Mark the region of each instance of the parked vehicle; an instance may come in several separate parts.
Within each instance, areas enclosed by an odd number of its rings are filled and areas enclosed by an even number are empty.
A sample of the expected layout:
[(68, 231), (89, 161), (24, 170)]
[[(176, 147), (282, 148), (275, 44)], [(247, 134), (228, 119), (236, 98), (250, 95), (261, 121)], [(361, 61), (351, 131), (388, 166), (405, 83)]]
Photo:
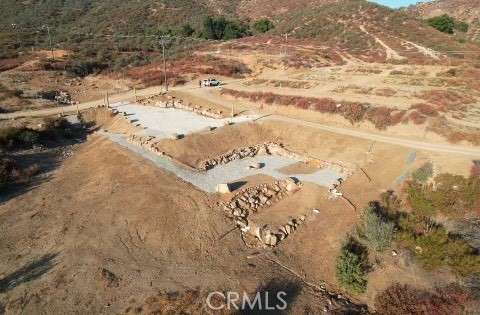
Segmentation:
[(220, 84), (220, 82), (216, 79), (212, 78), (207, 79), (203, 80), (203, 82), (204, 86), (219, 86)]

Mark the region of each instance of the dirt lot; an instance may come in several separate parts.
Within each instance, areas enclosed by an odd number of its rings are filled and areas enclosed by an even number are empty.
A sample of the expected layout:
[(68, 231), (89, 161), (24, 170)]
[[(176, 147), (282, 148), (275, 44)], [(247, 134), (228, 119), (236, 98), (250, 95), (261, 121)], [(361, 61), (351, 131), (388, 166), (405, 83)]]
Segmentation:
[[(60, 167), (52, 172), (49, 180), (6, 202), (0, 209), (2, 231), (1, 276), (1, 303), (7, 312), (36, 313), (47, 308), (53, 312), (60, 312), (68, 305), (74, 305), (76, 309), (99, 313), (116, 313), (139, 304), (158, 290), (181, 290), (198, 287), (213, 290), (245, 290), (251, 292), (273, 279), (299, 281), (291, 273), (264, 259), (246, 257), (258, 251), (244, 246), (239, 233), (217, 204), (221, 200), (217, 194), (205, 194), (106, 138), (93, 135), (86, 143), (79, 146), (74, 156), (66, 159)], [(323, 131), (272, 121), (262, 121), (255, 123), (243, 123), (189, 135), (181, 140), (162, 140), (157, 145), (182, 163), (195, 166), (203, 159), (224, 153), (230, 149), (271, 141), (282, 142), (288, 149), (308, 156), (361, 166), (370, 177), (371, 181), (359, 170), (339, 188), (358, 207), (356, 212), (341, 199), (327, 200), (327, 189), (307, 183), (301, 192), (286, 199), (259, 215), (258, 219), (282, 222), (295, 211), (306, 212), (318, 207), (320, 213), (309, 215), (307, 222), (291, 237), (282, 242), (270, 255), (311, 283), (324, 284), (329, 288), (340, 291), (334, 278), (334, 260), (345, 237), (359, 222), (360, 209), (369, 201), (375, 199), (382, 190), (393, 186), (393, 180), (405, 170), (420, 164), (427, 158), (438, 164), (438, 170), (460, 173), (467, 173), (469, 159), (418, 151), (416, 162), (411, 166), (405, 165), (405, 157), (411, 150), (384, 144), (375, 144), (370, 154), (365, 153), (370, 145), (368, 141), (349, 138)], [(398, 270), (388, 253), (380, 257), (384, 264), (369, 275), (369, 285), (366, 295), (358, 297), (360, 302), (371, 302), (374, 294), (386, 286), (385, 274), (393, 276)], [(85, 115), (112, 132), (135, 132), (105, 112), (96, 110)], [(403, 267), (403, 281), (430, 286), (445, 278), (420, 272), (415, 266)], [(292, 305), (293, 313), (302, 313), (305, 308), (322, 309), (325, 299), (313, 297), (306, 288)], [(245, 178), (247, 184), (241, 189), (271, 180), (261, 177)], [(310, 171), (297, 165), (296, 171)]]
[[(91, 135), (86, 143), (79, 145), (73, 155), (51, 169), (43, 181), (10, 197), (0, 208), (1, 249), (0, 258), (0, 312), (36, 314), (46, 311), (60, 314), (68, 306), (85, 313), (117, 313), (148, 309), (148, 298), (164, 291), (184, 292), (188, 289), (254, 291), (273, 281), (287, 282), (300, 288), (291, 304), (291, 314), (319, 314), (328, 303), (323, 295), (314, 294), (307, 283), (326, 286), (330, 290), (344, 295), (335, 278), (335, 259), (347, 235), (354, 232), (359, 223), (363, 207), (386, 189), (402, 190), (394, 181), (406, 172), (411, 172), (428, 162), (433, 163), (435, 174), (445, 172), (468, 175), (472, 157), (420, 150), (353, 137), (279, 120), (274, 117), (188, 134), (180, 139), (161, 139), (154, 145), (174, 159), (174, 164), (192, 169), (200, 167), (204, 160), (222, 155), (232, 149), (252, 146), (270, 141), (283, 144), (288, 150), (308, 157), (339, 163), (357, 170), (338, 188), (356, 209), (340, 198), (330, 199), (327, 188), (306, 183), (300, 191), (251, 217), (259, 223), (277, 225), (302, 214), (308, 214), (305, 224), (273, 249), (262, 250), (247, 247), (233, 221), (227, 217), (220, 204), (231, 196), (204, 193), (140, 156), (100, 135)], [(270, 69), (251, 78), (229, 83), (226, 87), (248, 91), (262, 90), (283, 94), (298, 94), (317, 97), (332, 97), (339, 100), (371, 101), (375, 105), (407, 109), (420, 100), (415, 93), (435, 88), (427, 84), (448, 68), (443, 66), (418, 67), (385, 65), (363, 66), (350, 62), (345, 65), (316, 70)], [(368, 286), (365, 294), (351, 298), (355, 302), (372, 306), (374, 296), (393, 280), (428, 288), (453, 281), (449, 273), (425, 273), (401, 253), (395, 258), (389, 251), (369, 257), (375, 264), (368, 276)], [(232, 103), (236, 114), (254, 113), (259, 110), (305, 120), (353, 128), (346, 119), (331, 115), (237, 100), (219, 94), (218, 89), (194, 88), (191, 84), (176, 90), (173, 94), (189, 103), (229, 114)], [(26, 78), (25, 69), (36, 66), (35, 59), (18, 68), (0, 73), (0, 81), (11, 87), (9, 79), (14, 75), (33, 87), (44, 89), (65, 87), (78, 102), (100, 98), (106, 90), (129, 90), (128, 82), (90, 77), (74, 84), (61, 74), (39, 71), (34, 78)], [(85, 112), (83, 116), (91, 130), (104, 129), (111, 133), (130, 134), (142, 130), (101, 108)], [(443, 138), (428, 131), (424, 125), (401, 124), (381, 132), (398, 138), (444, 142)], [(281, 169), (284, 174), (307, 174), (315, 171), (315, 166), (297, 163)], [(273, 181), (265, 175), (245, 177), (239, 190)], [(26, 104), (20, 102), (11, 108), (42, 107), (52, 105), (34, 102)], [(21, 118), (16, 124), (37, 124), (40, 119), (28, 120)], [(363, 123), (355, 127), (373, 131), (373, 124)], [(416, 151), (415, 162), (406, 164), (407, 156)], [(422, 85), (416, 85), (415, 76), (422, 76)], [(401, 85), (391, 96), (388, 88)], [(404, 73), (391, 75), (394, 70)]]

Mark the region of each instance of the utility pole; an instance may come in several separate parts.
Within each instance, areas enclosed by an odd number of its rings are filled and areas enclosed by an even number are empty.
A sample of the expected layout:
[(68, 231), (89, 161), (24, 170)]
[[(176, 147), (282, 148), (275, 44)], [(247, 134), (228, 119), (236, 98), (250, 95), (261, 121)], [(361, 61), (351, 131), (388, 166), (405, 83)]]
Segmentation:
[(165, 50), (165, 39), (162, 35), (160, 38), (160, 43), (162, 46), (163, 57), (164, 69), (164, 77), (165, 87), (165, 91), (168, 92), (168, 86), (167, 69), (166, 65)]
[(55, 61), (54, 49), (53, 48), (51, 36), (50, 30), (48, 25), (45, 27), (47, 28), (47, 32), (49, 40), (50, 49), (52, 54), (52, 60)]
[(136, 86), (134, 86), (134, 88), (135, 102), (137, 102), (138, 101), (137, 96)]
[[(287, 52), (288, 37), (288, 33), (284, 33), (286, 34), (281, 34), (285, 36), (285, 41), (284, 54), (284, 58), (286, 62)], [(284, 68), (286, 71), (286, 64), (284, 64)]]

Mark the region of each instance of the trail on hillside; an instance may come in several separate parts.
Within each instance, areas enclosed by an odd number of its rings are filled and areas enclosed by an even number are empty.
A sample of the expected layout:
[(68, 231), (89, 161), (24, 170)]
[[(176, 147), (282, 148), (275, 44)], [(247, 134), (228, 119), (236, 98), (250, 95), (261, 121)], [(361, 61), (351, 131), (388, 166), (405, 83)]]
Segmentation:
[(402, 60), (406, 58), (401, 56), (395, 50), (390, 47), (384, 42), (380, 39), (367, 31), (363, 25), (359, 27), (361, 28), (360, 29), (368, 35), (373, 37), (377, 43), (379, 43), (385, 49), (387, 57), (387, 61), (389, 59), (393, 59)]

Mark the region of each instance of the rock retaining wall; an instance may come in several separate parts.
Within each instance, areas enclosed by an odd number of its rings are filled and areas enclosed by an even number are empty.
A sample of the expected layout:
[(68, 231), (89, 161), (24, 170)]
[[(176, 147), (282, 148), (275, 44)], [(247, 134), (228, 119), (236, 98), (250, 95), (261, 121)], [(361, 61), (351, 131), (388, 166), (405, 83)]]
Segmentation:
[(132, 134), (130, 134), (124, 137), (129, 142), (142, 147), (142, 148), (146, 150), (154, 153), (158, 155), (159, 156), (172, 160), (172, 157), (171, 157), (162, 151), (161, 151), (156, 147), (154, 145), (156, 142), (155, 137), (151, 136), (144, 136)]
[(249, 215), (262, 209), (268, 207), (301, 189), (302, 183), (296, 183), (293, 179), (288, 179), (283, 181), (277, 181), (272, 183), (255, 186), (242, 191), (234, 195), (224, 206), (224, 210), (228, 216), (234, 219), (236, 224), (241, 230), (244, 236), (250, 237), (254, 236), (259, 244), (265, 246), (275, 246), (294, 232), (298, 227), (306, 219), (305, 215), (292, 219), (284, 225), (276, 229), (273, 228), (268, 225), (259, 226), (254, 222), (249, 219)]
[(198, 169), (207, 170), (212, 168), (217, 165), (224, 164), (240, 159), (248, 157), (253, 157), (259, 155), (273, 155), (291, 158), (300, 162), (309, 163), (313, 163), (320, 168), (328, 168), (341, 173), (345, 174), (345, 179), (349, 177), (354, 173), (354, 169), (346, 167), (340, 164), (325, 161), (304, 156), (286, 149), (280, 144), (272, 142), (268, 142), (255, 146), (233, 149), (222, 155), (214, 158), (203, 161)]
[(157, 101), (156, 106), (164, 108), (176, 108), (191, 112), (193, 112), (197, 114), (216, 119), (220, 119), (224, 118), (221, 111), (219, 111), (215, 113), (211, 112), (209, 108), (204, 109), (200, 106), (193, 106), (190, 104), (184, 104), (182, 100), (176, 99), (172, 98), (174, 99), (168, 100)]

